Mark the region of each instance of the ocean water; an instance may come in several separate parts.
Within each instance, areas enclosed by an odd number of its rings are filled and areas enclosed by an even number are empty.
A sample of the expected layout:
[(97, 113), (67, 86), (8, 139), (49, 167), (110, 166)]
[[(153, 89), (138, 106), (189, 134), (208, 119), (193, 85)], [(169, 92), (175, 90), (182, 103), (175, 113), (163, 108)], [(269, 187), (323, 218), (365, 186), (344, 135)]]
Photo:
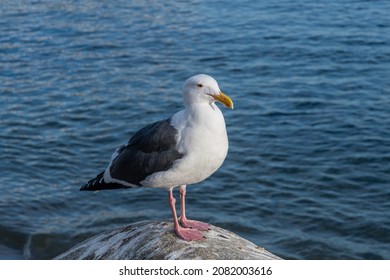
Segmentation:
[(79, 193), (79, 187), (105, 168), (114, 149), (127, 141), (134, 132), (148, 123), (166, 118), (182, 108), (181, 88), (185, 79), (195, 74), (206, 73), (217, 79), (221, 89), (235, 101), (235, 110), (223, 109), (229, 133), (230, 147), (228, 157), (220, 170), (204, 182), (188, 187), (188, 216), (225, 228), (286, 259), (390, 259), (390, 1), (291, 1), (124, 1), (6, 1), (0, 7), (0, 259), (50, 259), (94, 234), (137, 221), (171, 218), (166, 192), (162, 190), (138, 189)]

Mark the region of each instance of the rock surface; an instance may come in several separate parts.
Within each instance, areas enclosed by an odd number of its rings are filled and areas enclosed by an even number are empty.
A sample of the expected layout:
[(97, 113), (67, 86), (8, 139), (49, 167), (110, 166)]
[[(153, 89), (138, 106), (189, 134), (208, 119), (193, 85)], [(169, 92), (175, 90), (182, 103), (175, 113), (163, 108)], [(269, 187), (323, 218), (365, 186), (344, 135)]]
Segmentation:
[(56, 257), (55, 259), (64, 260), (108, 259), (112, 260), (125, 259), (142, 260), (146, 259), (153, 260), (185, 260), (196, 259), (229, 260), (233, 259), (242, 260), (265, 260), (280, 259), (279, 257), (252, 243), (238, 236), (231, 232), (212, 225), (210, 230), (204, 233), (205, 238), (198, 241), (187, 242), (182, 240), (177, 237), (173, 230), (173, 223), (169, 221), (145, 221), (133, 224), (94, 236), (75, 246), (66, 252)]

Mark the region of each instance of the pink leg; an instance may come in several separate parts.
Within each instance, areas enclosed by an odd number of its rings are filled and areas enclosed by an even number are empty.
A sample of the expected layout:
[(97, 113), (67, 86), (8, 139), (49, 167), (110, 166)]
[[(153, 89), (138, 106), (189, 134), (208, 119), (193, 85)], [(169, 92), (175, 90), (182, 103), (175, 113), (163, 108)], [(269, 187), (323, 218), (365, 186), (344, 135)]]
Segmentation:
[(181, 187), (180, 185), (180, 205), (181, 211), (180, 222), (184, 227), (197, 229), (203, 231), (209, 230), (210, 229), (210, 225), (206, 223), (198, 221), (193, 220), (189, 220), (186, 218), (185, 201), (186, 189), (186, 185), (182, 185)]
[(176, 200), (173, 195), (172, 190), (171, 188), (169, 191), (169, 202), (171, 209), (174, 222), (174, 229), (177, 235), (182, 239), (186, 241), (199, 240), (203, 238), (203, 234), (199, 231), (195, 229), (185, 228), (184, 228), (180, 226), (177, 218), (175, 204)]

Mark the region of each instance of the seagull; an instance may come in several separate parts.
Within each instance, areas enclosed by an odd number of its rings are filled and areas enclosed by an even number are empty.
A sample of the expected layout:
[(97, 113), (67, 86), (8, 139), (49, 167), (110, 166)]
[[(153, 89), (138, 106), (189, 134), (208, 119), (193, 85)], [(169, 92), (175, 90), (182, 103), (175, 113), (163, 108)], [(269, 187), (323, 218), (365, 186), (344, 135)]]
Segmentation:
[[(170, 118), (152, 123), (138, 130), (130, 139), (127, 144), (121, 146), (115, 150), (106, 169), (80, 188), (81, 191), (92, 191), (108, 189), (145, 187), (150, 188), (162, 188), (168, 190), (168, 199), (174, 222), (174, 230), (177, 236), (186, 241), (200, 240), (204, 237), (201, 231), (207, 231), (211, 227), (207, 223), (187, 219), (185, 207), (186, 186), (201, 182), (218, 170), (226, 158), (228, 150), (228, 140), (225, 121), (222, 112), (215, 103), (217, 101), (229, 108), (233, 109), (233, 101), (221, 91), (216, 80), (210, 76), (204, 74), (200, 74), (191, 77), (185, 81), (183, 89), (184, 109), (174, 114)], [(180, 218), (177, 217), (173, 190), (179, 186), (180, 200)]]

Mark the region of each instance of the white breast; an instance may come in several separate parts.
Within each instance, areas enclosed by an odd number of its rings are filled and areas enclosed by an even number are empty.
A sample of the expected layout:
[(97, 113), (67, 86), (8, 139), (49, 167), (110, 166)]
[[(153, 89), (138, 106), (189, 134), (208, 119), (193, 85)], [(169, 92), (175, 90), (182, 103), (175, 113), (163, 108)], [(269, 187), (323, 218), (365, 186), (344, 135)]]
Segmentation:
[(205, 179), (215, 172), (222, 164), (226, 157), (228, 149), (228, 141), (225, 122), (221, 110), (214, 104), (200, 104), (202, 105), (193, 106), (177, 113), (172, 118), (172, 123), (174, 127), (178, 129), (177, 144), (177, 149), (184, 155), (182, 159), (176, 161), (174, 165), (170, 170), (153, 174), (147, 177), (141, 184), (148, 187), (158, 187), (169, 188), (185, 184), (192, 184), (197, 183)]

